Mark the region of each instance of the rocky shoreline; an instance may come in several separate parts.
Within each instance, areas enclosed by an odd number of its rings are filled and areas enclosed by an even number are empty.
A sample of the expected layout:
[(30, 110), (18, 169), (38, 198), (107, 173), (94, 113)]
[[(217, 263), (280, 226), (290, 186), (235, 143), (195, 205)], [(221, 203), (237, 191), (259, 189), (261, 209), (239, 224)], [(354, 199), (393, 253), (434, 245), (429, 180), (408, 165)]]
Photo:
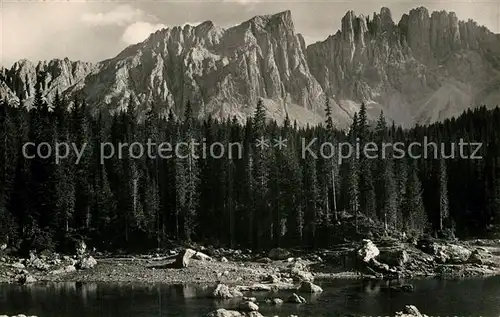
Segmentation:
[(5, 255), (0, 256), (0, 283), (15, 283), (28, 284), (38, 282), (140, 282), (174, 284), (223, 282), (230, 285), (247, 286), (263, 282), (272, 282), (276, 284), (296, 284), (302, 281), (325, 280), (352, 278), (379, 279), (395, 279), (425, 277), (459, 278), (498, 275), (500, 271), (500, 245), (499, 241), (483, 240), (455, 243), (423, 240), (416, 243), (410, 243), (393, 240), (378, 241), (364, 240), (360, 243), (340, 245), (328, 250), (319, 250), (312, 252), (305, 252), (282, 249), (274, 249), (266, 253), (253, 254), (249, 251), (197, 247), (198, 251), (180, 248), (161, 253), (149, 255), (110, 256), (97, 253), (91, 254), (82, 246), (71, 256), (63, 256), (56, 254), (40, 254), (31, 253), (29, 257), (24, 259)]
[[(313, 252), (304, 252), (277, 248), (265, 253), (254, 254), (248, 251), (206, 248), (199, 246), (194, 249), (181, 247), (160, 254), (127, 256), (118, 257), (88, 252), (84, 244), (77, 249), (74, 255), (66, 256), (55, 254), (36, 254), (32, 252), (26, 259), (0, 254), (0, 283), (12, 283), (27, 284), (49, 282), (132, 283), (138, 282), (172, 284), (210, 284), (212, 297), (216, 299), (234, 299), (238, 301), (237, 310), (220, 309), (206, 315), (211, 317), (262, 316), (258, 311), (260, 303), (254, 298), (245, 296), (246, 292), (260, 291), (269, 292), (264, 304), (275, 305), (305, 303), (304, 293), (322, 293), (321, 281), (350, 278), (359, 279), (376, 279), (401, 280), (420, 277), (461, 278), (500, 275), (500, 241), (482, 240), (463, 242), (450, 242), (434, 240), (423, 240), (412, 243), (393, 240), (363, 240), (358, 243), (339, 245), (329, 250), (317, 250)], [(395, 315), (403, 317), (425, 317), (413, 306), (407, 306), (404, 311)], [(413, 285), (401, 283), (391, 285), (395, 291), (413, 292)]]

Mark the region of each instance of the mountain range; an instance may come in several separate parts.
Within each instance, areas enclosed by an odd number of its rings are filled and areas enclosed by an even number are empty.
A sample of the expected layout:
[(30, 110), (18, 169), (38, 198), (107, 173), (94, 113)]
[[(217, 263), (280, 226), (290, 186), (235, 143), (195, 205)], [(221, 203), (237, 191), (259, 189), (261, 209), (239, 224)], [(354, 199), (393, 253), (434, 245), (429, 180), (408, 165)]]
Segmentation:
[(132, 101), (143, 112), (154, 103), (165, 112), (172, 110), (177, 116), (181, 115), (188, 100), (200, 118), (210, 115), (220, 119), (236, 116), (241, 121), (253, 113), (258, 99), (263, 98), (268, 116), (280, 122), (287, 115), (301, 125), (323, 122), (325, 98), (329, 98), (335, 123), (341, 128), (346, 128), (362, 102), (366, 103), (369, 115), (375, 119), (382, 110), (388, 119), (404, 126), (426, 124), (459, 115), (466, 109), (482, 105), (495, 106), (500, 104), (500, 36), (471, 20), (460, 22), (454, 13), (442, 11), (430, 13), (425, 7), (418, 7), (405, 14), (396, 22), (388, 8), (383, 8), (371, 17), (365, 17), (350, 11), (343, 17), (340, 30), (323, 41), (306, 46), (304, 39), (300, 33), (296, 33), (290, 11), (264, 16), (257, 16), (234, 27), (220, 28), (209, 20), (196, 26), (187, 25), (159, 30), (140, 43), (128, 47), (115, 57), (95, 64), (85, 62), (56, 59), (37, 63), (22, 59), (9, 68), (0, 68), (0, 95), (13, 102), (29, 107), (34, 97), (37, 80), (41, 83), (44, 96), (51, 100), (57, 91), (70, 100), (83, 97), (94, 109), (121, 109)]

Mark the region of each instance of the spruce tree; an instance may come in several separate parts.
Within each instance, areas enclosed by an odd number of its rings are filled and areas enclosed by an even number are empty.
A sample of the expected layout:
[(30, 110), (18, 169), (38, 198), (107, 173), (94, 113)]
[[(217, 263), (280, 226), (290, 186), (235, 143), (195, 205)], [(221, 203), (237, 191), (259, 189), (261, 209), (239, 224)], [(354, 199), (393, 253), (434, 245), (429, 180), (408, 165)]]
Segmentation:
[(390, 141), (389, 139), (387, 127), (383, 112), (381, 112), (376, 129), (376, 141), (379, 151), (379, 155), (376, 162), (375, 183), (375, 189), (377, 200), (377, 216), (385, 223), (385, 228), (387, 231), (389, 225), (394, 226), (396, 225), (397, 200), (396, 191), (396, 186), (394, 181), (393, 170), (392, 153), (387, 153), (383, 150), (384, 144)]
[(422, 198), (422, 191), (421, 182), (418, 177), (416, 163), (413, 159), (408, 160), (408, 174), (404, 199), (403, 224), (403, 228), (405, 232), (410, 233), (417, 236), (422, 235), (427, 228), (428, 222), (424, 208)]
[(252, 187), (253, 191), (253, 213), (254, 219), (253, 223), (255, 224), (253, 233), (255, 245), (257, 249), (261, 248), (270, 241), (271, 216), (270, 215), (268, 201), (268, 165), (269, 141), (266, 137), (266, 117), (264, 105), (262, 99), (259, 99), (252, 122), (253, 128), (253, 145), (252, 168), (251, 166), (253, 183)]
[(331, 188), (332, 198), (332, 208), (335, 221), (336, 222), (338, 221), (337, 206), (337, 182), (339, 170), (338, 165), (338, 159), (336, 151), (336, 144), (334, 140), (334, 127), (333, 123), (332, 112), (329, 98), (327, 96), (326, 99), (325, 109), (326, 115), (326, 141), (331, 143), (335, 146), (332, 149), (331, 158), (327, 160), (327, 165), (329, 165), (329, 172)]
[(369, 141), (370, 133), (367, 118), (366, 104), (362, 103), (359, 114), (357, 125), (357, 136), (359, 139), (360, 148), (359, 167), (359, 199), (360, 211), (367, 216), (370, 217), (376, 218), (376, 209), (375, 190), (372, 175), (372, 160), (366, 157), (363, 152), (366, 145)]
[(446, 164), (444, 159), (440, 159), (439, 162), (439, 230), (442, 231), (444, 230), (444, 226), (446, 222), (449, 217), (449, 211), (448, 188), (448, 184), (446, 168)]

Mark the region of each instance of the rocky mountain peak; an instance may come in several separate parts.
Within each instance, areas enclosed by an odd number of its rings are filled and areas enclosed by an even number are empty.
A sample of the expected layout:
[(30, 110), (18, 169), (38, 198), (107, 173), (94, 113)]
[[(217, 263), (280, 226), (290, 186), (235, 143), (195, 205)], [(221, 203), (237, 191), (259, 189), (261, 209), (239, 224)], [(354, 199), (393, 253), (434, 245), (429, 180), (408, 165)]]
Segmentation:
[(267, 26), (282, 26), (289, 29), (294, 29), (294, 23), (293, 25), (292, 15), (290, 10), (286, 10), (284, 11), (270, 15), (260, 15), (252, 18), (247, 22), (249, 23), (257, 25), (265, 29)]
[(322, 108), (323, 91), (315, 78), (310, 74), (304, 52), (306, 48), (303, 37), (295, 32), (290, 10), (271, 15), (256, 16), (238, 25), (226, 29), (216, 27), (212, 22), (207, 21), (196, 26), (173, 27), (158, 31), (143, 42), (129, 47), (116, 57), (100, 63), (98, 70), (86, 79), (85, 85), (77, 85), (68, 90), (68, 94), (83, 94), (91, 104), (114, 108), (124, 108), (132, 96), (140, 110), (152, 102), (162, 105), (166, 109), (171, 109), (178, 115), (183, 113), (185, 104), (190, 101), (195, 112), (201, 117), (210, 114), (214, 117), (226, 119), (230, 115), (242, 119), (251, 114), (259, 98), (264, 98), (270, 116), (280, 121), (288, 113), (290, 118), (305, 122), (318, 122), (322, 120), (317, 110)]
[(489, 103), (497, 97), (491, 97), (499, 82), (500, 63), (498, 56), (500, 49), (499, 39), (486, 29), (478, 26), (474, 21), (459, 21), (454, 12), (439, 11), (430, 13), (425, 7), (418, 7), (403, 15), (396, 25), (389, 9), (384, 7), (369, 20), (357, 15), (352, 11), (348, 11), (342, 20), (340, 31), (323, 42), (312, 44), (307, 49), (307, 60), (312, 73), (327, 94), (334, 96), (342, 104), (367, 102), (374, 117), (381, 110), (395, 121), (412, 123), (416, 121), (425, 123), (458, 114), (473, 103), (480, 104), (484, 96), (488, 96)]
[(386, 116), (401, 124), (426, 123), (458, 114), (472, 104), (496, 104), (500, 98), (500, 37), (473, 21), (459, 21), (455, 13), (443, 11), (430, 12), (424, 7), (415, 8), (402, 15), (397, 24), (389, 8), (384, 7), (369, 18), (349, 10), (342, 19), (340, 29), (324, 41), (306, 46), (303, 36), (295, 31), (290, 10), (268, 15), (256, 16), (238, 25), (227, 28), (218, 27), (210, 20), (197, 25), (175, 26), (156, 31), (142, 42), (128, 47), (115, 57), (96, 64), (56, 59), (35, 64), (22, 59), (10, 68), (0, 69), (0, 93), (11, 98), (19, 97), (28, 101), (34, 96), (36, 80), (40, 78), (44, 92), (49, 98), (58, 90), (71, 99), (76, 94), (87, 99), (88, 104), (113, 109), (125, 107), (131, 99), (141, 111), (153, 102), (166, 111), (170, 109), (179, 116), (183, 113), (185, 104), (189, 101), (200, 118), (209, 115), (223, 119), (234, 116), (242, 120), (252, 114), (258, 99), (263, 98), (269, 116), (279, 121), (287, 115), (300, 123), (316, 123), (322, 121), (324, 99), (330, 97), (333, 113), (338, 125), (345, 127), (361, 102), (367, 102), (369, 113), (375, 117), (383, 110)]
[(36, 84), (40, 82), (43, 93), (47, 98), (51, 98), (55, 95), (56, 91), (62, 92), (74, 85), (84, 80), (89, 73), (94, 69), (95, 64), (79, 61), (71, 61), (67, 58), (63, 59), (54, 59), (47, 61), (40, 61), (36, 64), (28, 60), (24, 59), (14, 63), (11, 68), (5, 68), (2, 72), (3, 81), (10, 90), (10, 92), (3, 92), (7, 95), (16, 96), (22, 100), (27, 101), (27, 105), (33, 97), (37, 88)]

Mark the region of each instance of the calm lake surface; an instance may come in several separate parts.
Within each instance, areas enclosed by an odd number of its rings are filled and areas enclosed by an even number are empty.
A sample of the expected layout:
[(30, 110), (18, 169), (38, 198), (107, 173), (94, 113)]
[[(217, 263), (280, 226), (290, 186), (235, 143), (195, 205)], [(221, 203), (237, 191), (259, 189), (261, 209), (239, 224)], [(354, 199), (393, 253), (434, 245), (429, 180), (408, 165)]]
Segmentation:
[[(231, 308), (235, 303), (230, 301), (218, 302), (205, 297), (212, 288), (198, 285), (180, 285), (176, 286), (137, 284), (98, 284), (58, 283), (54, 284), (26, 286), (0, 284), (0, 314), (16, 314), (21, 313), (43, 317), (93, 317), (102, 316), (125, 317), (154, 317), (167, 316), (198, 317), (218, 307)], [(319, 297), (305, 297), (311, 302), (305, 305), (285, 304), (279, 308), (270, 306), (262, 302), (259, 311), (265, 316), (296, 314), (300, 317), (313, 316), (344, 316), (349, 314), (370, 316), (393, 315), (407, 304), (416, 305), (423, 313), (436, 316), (500, 316), (500, 276), (483, 279), (459, 280), (421, 280), (412, 282), (415, 288), (414, 292), (408, 293), (389, 291), (384, 286), (386, 282), (338, 281), (326, 283), (319, 283), (325, 290)], [(266, 299), (266, 293), (256, 293), (252, 295), (260, 299)], [(289, 293), (278, 293), (285, 300)]]

